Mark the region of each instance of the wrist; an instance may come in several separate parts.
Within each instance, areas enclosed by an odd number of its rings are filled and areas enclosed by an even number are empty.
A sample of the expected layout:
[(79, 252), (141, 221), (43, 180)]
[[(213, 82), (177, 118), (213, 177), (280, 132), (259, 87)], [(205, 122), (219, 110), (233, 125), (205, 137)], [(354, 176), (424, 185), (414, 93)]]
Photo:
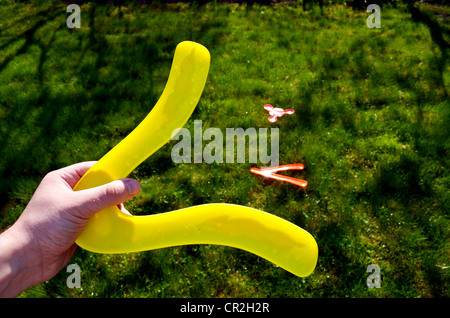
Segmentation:
[(32, 277), (34, 271), (30, 270), (33, 266), (27, 258), (26, 247), (28, 243), (25, 236), (17, 232), (14, 225), (0, 235), (0, 297), (14, 297), (21, 293), (24, 290), (34, 285)]

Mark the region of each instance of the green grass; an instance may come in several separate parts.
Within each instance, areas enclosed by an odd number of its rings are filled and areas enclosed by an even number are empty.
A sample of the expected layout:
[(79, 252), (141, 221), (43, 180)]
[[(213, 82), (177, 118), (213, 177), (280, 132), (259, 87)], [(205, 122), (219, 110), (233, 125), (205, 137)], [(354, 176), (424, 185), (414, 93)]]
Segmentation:
[[(382, 9), (381, 29), (369, 29), (366, 25), (367, 13), (338, 5), (304, 11), (298, 3), (283, 3), (270, 6), (222, 4), (192, 5), (141, 5), (130, 3), (121, 6), (88, 4), (81, 5), (81, 29), (69, 30), (65, 23), (68, 15), (63, 4), (32, 4), (8, 2), (0, 7), (0, 174), (0, 229), (5, 229), (17, 219), (44, 175), (51, 170), (81, 161), (98, 159), (128, 134), (146, 115), (157, 101), (165, 85), (176, 45), (183, 40), (197, 41), (211, 51), (211, 69), (203, 95), (186, 127), (192, 130), (195, 118), (203, 120), (203, 128), (280, 127), (280, 164), (299, 162), (305, 165), (305, 172), (289, 174), (309, 181), (306, 191), (282, 182), (269, 183), (250, 173), (250, 168), (261, 164), (174, 164), (171, 160), (172, 141), (143, 163), (130, 175), (141, 182), (142, 192), (125, 206), (135, 214), (153, 214), (205, 203), (222, 202), (239, 204), (267, 211), (297, 224), (312, 234), (319, 244), (319, 260), (314, 273), (306, 278), (299, 278), (252, 254), (223, 246), (203, 245), (186, 246), (122, 255), (101, 255), (78, 249), (72, 261), (81, 267), (81, 289), (66, 288), (68, 274), (64, 270), (51, 280), (23, 292), (22, 297), (449, 297), (449, 214), (450, 206), (449, 131), (450, 109), (448, 99), (450, 75), (448, 63), (449, 21), (403, 7)], [(270, 125), (263, 107), (267, 103), (295, 109), (296, 113)], [(381, 289), (369, 289), (366, 285), (368, 264), (381, 266)]]

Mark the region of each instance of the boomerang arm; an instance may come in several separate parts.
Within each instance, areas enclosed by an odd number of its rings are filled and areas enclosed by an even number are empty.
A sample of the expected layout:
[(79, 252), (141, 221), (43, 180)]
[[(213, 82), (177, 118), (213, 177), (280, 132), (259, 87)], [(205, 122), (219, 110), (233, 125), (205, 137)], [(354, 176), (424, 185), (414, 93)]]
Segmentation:
[(300, 163), (296, 163), (294, 164), (290, 164), (273, 167), (269, 167), (261, 169), (260, 170), (264, 172), (268, 172), (272, 173), (281, 171), (296, 170), (303, 170), (304, 168), (304, 166)]
[(287, 176), (282, 175), (269, 172), (265, 172), (257, 168), (251, 168), (251, 172), (262, 176), (265, 177), (274, 179), (287, 182), (304, 188), (308, 185), (308, 182), (305, 180), (294, 178)]
[[(318, 249), (316, 241), (308, 232), (293, 224), (283, 219), (268, 213), (242, 206), (230, 204), (205, 204), (165, 213), (145, 216), (130, 216), (122, 213), (111, 219), (102, 214), (98, 220), (105, 226), (90, 229), (89, 236), (83, 237), (78, 243), (82, 246), (86, 245), (88, 250), (103, 253), (127, 253), (192, 244), (211, 244), (227, 246), (241, 249), (259, 256), (300, 277), (308, 276), (314, 269), (317, 263)], [(113, 209), (109, 213), (117, 213)]]
[(170, 140), (173, 131), (182, 127), (190, 117), (201, 96), (208, 74), (210, 62), (210, 54), (206, 48), (196, 43), (187, 41), (179, 44), (176, 50), (166, 86), (160, 98), (152, 110), (132, 132), (98, 161), (82, 178), (75, 187), (75, 190), (94, 187), (121, 178), (127, 177), (139, 164), (150, 156)]

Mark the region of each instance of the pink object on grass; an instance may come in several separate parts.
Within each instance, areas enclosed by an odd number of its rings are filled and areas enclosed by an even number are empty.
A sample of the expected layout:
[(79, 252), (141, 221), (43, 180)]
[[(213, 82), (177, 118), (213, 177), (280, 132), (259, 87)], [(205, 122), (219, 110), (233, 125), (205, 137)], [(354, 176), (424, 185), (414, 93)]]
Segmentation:
[(292, 109), (288, 109), (284, 110), (281, 108), (274, 108), (272, 105), (268, 104), (267, 104), (263, 107), (269, 112), (270, 118), (269, 116), (269, 121), (273, 123), (277, 121), (278, 118), (283, 116), (283, 115), (287, 114), (289, 115), (294, 114), (294, 110)]

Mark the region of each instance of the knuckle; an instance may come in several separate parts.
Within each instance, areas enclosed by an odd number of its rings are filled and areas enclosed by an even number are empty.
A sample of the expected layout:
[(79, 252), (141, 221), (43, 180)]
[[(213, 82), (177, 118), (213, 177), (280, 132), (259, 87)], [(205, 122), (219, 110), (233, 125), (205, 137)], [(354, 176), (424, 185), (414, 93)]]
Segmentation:
[(120, 201), (121, 198), (124, 191), (123, 190), (124, 187), (121, 182), (113, 182), (106, 187), (105, 188), (105, 197), (109, 200), (107, 201), (116, 202)]

